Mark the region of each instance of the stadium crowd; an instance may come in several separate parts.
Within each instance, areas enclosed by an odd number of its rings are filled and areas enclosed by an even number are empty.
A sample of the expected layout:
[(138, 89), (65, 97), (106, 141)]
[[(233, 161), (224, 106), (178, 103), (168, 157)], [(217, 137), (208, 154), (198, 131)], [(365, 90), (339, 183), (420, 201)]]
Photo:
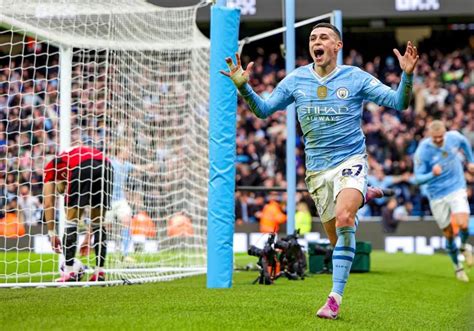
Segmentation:
[[(0, 218), (17, 210), (21, 222), (30, 225), (38, 224), (42, 219), (43, 168), (49, 159), (57, 154), (59, 146), (59, 72), (58, 53), (44, 48), (44, 45), (28, 41), (22, 55), (13, 57), (2, 56), (0, 60)], [(104, 95), (99, 93), (105, 83), (102, 75), (94, 79), (94, 87), (83, 78), (96, 74), (93, 68), (74, 66), (72, 74), (72, 124), (71, 140), (98, 147), (103, 140), (103, 130), (98, 123), (92, 123), (104, 107)], [(88, 130), (78, 130), (81, 126)]]
[[(409, 108), (402, 113), (367, 102), (364, 107), (363, 121), (370, 166), (370, 185), (395, 189), (397, 199), (387, 207), (388, 199), (377, 199), (361, 210), (361, 216), (379, 216), (385, 213), (387, 208), (396, 209), (398, 215), (424, 216), (430, 213), (429, 206), (423, 194), (423, 190), (410, 183), (413, 169), (413, 154), (419, 142), (424, 137), (426, 124), (437, 118), (442, 119), (449, 129), (461, 131), (474, 146), (474, 60), (472, 49), (468, 48), (444, 54), (434, 49), (422, 54), (417, 69), (414, 85), (414, 97)], [(47, 156), (56, 154), (58, 145), (59, 108), (58, 91), (58, 56), (33, 56), (38, 52), (37, 45), (33, 45), (27, 56), (8, 59), (3, 56), (0, 66), (0, 214), (19, 208), (24, 222), (34, 224), (41, 221), (42, 170)], [(264, 120), (256, 119), (245, 103), (239, 100), (237, 121), (237, 186), (286, 187), (285, 174), (286, 112), (278, 112)], [(74, 77), (87, 78), (87, 72), (97, 76), (96, 68), (78, 67), (73, 69), (73, 127), (88, 127), (88, 131), (72, 131), (73, 138), (98, 147), (103, 138), (104, 132), (99, 123), (94, 123), (105, 106), (101, 90), (102, 79), (96, 79), (90, 88), (79, 79), (74, 82)], [(283, 60), (278, 53), (266, 54), (263, 48), (258, 48), (252, 79), (250, 83), (261, 96), (268, 96), (277, 84), (285, 75)], [(284, 211), (285, 193), (271, 194), (260, 192), (236, 191), (236, 223), (259, 222), (266, 205), (277, 200)], [(345, 64), (359, 66), (386, 84), (395, 88), (400, 80), (400, 71), (393, 57), (366, 59), (357, 51), (351, 50), (344, 59)], [(305, 188), (304, 143), (298, 128), (296, 155), (298, 188)], [(312, 215), (316, 215), (315, 207), (308, 193), (298, 191), (297, 200), (303, 211), (305, 202)], [(474, 176), (467, 174), (469, 202), (474, 204)], [(296, 65), (300, 66), (308, 63), (308, 58), (298, 57)], [(242, 61), (247, 64), (250, 59), (244, 56)]]

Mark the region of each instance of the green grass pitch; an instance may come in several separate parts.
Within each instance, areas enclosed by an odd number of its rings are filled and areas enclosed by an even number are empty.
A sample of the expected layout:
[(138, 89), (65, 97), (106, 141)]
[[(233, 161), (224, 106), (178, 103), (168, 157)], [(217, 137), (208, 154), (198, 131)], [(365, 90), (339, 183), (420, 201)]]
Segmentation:
[[(372, 272), (365, 274), (351, 274), (338, 321), (320, 320), (315, 317), (315, 312), (324, 301), (331, 287), (331, 275), (314, 275), (302, 281), (277, 280), (273, 286), (251, 285), (257, 275), (256, 271), (235, 272), (233, 289), (206, 289), (206, 276), (192, 277), (169, 282), (127, 286), (79, 288), (18, 289), (0, 289), (0, 330), (79, 330), (89, 329), (112, 330), (436, 330), (474, 330), (474, 270), (468, 270), (471, 283), (462, 283), (456, 280), (448, 256), (439, 254), (428, 256), (393, 254), (372, 252)], [(243, 266), (249, 262), (256, 262), (256, 258), (238, 254), (236, 258), (236, 266)]]

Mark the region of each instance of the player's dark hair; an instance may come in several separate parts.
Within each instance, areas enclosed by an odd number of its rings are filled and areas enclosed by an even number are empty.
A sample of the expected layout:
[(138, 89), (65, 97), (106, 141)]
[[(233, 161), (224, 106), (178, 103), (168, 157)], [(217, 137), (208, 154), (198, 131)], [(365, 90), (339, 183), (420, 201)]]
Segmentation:
[(339, 39), (342, 40), (342, 37), (340, 31), (333, 25), (332, 24), (323, 22), (324, 23), (319, 23), (314, 26), (313, 26), (312, 30), (316, 29), (317, 28), (328, 28), (335, 32)]

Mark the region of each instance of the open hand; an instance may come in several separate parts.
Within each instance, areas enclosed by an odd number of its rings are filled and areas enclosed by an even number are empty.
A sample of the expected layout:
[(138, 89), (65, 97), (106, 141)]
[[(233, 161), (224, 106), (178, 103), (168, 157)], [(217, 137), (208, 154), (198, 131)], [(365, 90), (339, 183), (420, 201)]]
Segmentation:
[(80, 246), (79, 252), (81, 257), (87, 256), (90, 254), (91, 250), (91, 244), (92, 234), (88, 231), (86, 234), (84, 239), (81, 245)]
[(62, 253), (61, 242), (60, 237), (56, 235), (54, 235), (50, 237), (51, 245), (54, 252), (59, 254)]
[(408, 41), (407, 46), (405, 52), (403, 56), (401, 54), (397, 49), (393, 49), (394, 52), (398, 59), (401, 69), (406, 72), (405, 73), (409, 75), (412, 74), (419, 58), (418, 51), (417, 53), (417, 48), (413, 45), (411, 41)]
[(220, 73), (230, 78), (233, 82), (236, 87), (240, 88), (249, 81), (249, 77), (253, 67), (254, 62), (250, 62), (247, 67), (245, 71), (243, 69), (241, 65), (240, 55), (236, 52), (236, 66), (233, 62), (232, 58), (228, 57), (225, 59), (229, 69), (229, 72), (222, 70), (221, 69)]
[(88, 256), (90, 254), (91, 250), (90, 242), (85, 240), (84, 241), (81, 245), (79, 250), (80, 254), (81, 257)]

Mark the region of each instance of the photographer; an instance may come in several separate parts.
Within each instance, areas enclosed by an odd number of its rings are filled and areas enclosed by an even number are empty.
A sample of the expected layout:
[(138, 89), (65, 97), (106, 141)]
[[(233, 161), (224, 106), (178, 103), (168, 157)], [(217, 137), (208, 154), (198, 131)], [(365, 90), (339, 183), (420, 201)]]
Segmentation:
[(301, 246), (298, 242), (298, 236), (299, 232), (297, 229), (294, 234), (290, 235), (279, 240), (274, 244), (275, 248), (281, 250), (280, 254), (278, 259), (281, 265), (280, 267), (282, 271), (278, 277), (283, 275), (292, 280), (296, 280), (299, 278), (304, 279), (305, 272), (307, 267), (306, 256)]
[(275, 242), (276, 233), (271, 233), (263, 249), (261, 249), (253, 245), (248, 249), (248, 254), (259, 258), (257, 265), (260, 269), (260, 274), (254, 282), (255, 284), (257, 281), (261, 284), (270, 285), (275, 280), (282, 276), (284, 276), (291, 280), (304, 279), (307, 266), (306, 256), (301, 246), (298, 242), (298, 230), (294, 234), (283, 238)]
[(254, 282), (254, 284), (258, 281), (259, 284), (263, 284), (268, 285), (272, 284), (277, 272), (279, 273), (279, 265), (274, 247), (276, 233), (271, 233), (268, 238), (265, 244), (263, 250), (253, 245), (248, 249), (248, 255), (255, 256), (259, 258), (257, 265), (260, 270), (260, 274)]

